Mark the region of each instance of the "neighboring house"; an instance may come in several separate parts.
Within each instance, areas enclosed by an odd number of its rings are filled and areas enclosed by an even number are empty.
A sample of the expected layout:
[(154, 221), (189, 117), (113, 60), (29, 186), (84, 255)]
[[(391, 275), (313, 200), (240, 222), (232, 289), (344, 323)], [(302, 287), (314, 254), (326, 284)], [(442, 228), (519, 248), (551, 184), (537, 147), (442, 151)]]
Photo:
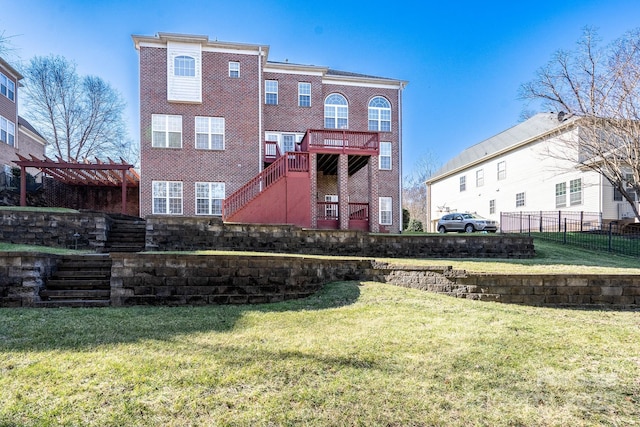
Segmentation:
[(159, 33), (155, 36), (133, 36), (140, 63), (141, 180), (140, 215), (222, 216), (225, 221), (280, 224), (289, 223), (311, 228), (332, 228), (398, 232), (401, 228), (401, 118), (403, 81), (338, 71), (323, 67), (268, 61), (269, 46), (212, 41), (204, 36)]
[[(18, 160), (17, 154), (27, 157), (33, 155), (40, 158), (44, 156), (46, 141), (27, 121), (18, 115), (18, 100), (20, 80), (24, 77), (1, 57), (0, 59), (0, 185), (6, 185), (12, 174), (11, 169), (18, 166), (13, 162)], [(35, 173), (37, 169), (29, 172)]]
[[(537, 211), (555, 211), (596, 212), (601, 214), (603, 221), (633, 218), (632, 208), (605, 178), (596, 172), (578, 167), (578, 152), (569, 152), (567, 141), (576, 141), (578, 117), (568, 118), (562, 113), (540, 113), (520, 124), (466, 149), (448, 162), (427, 181), (427, 210), (429, 231), (436, 231), (437, 220), (449, 211), (472, 212), (491, 219), (500, 220), (500, 212)], [(576, 162), (567, 160), (575, 155)]]

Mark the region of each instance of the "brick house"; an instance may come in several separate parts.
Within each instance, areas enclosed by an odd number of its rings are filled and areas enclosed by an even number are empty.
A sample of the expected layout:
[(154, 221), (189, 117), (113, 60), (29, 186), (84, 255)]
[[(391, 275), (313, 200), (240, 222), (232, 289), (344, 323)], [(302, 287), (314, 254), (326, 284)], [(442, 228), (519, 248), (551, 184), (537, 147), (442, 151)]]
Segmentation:
[[(11, 168), (18, 166), (13, 162), (18, 160), (17, 154), (27, 157), (32, 154), (38, 157), (43, 157), (45, 150), (46, 140), (22, 117), (18, 113), (18, 100), (20, 81), (23, 76), (1, 57), (0, 60), (0, 186), (7, 185), (12, 175)], [(38, 170), (30, 170), (34, 174)]]
[(385, 232), (401, 230), (401, 118), (403, 81), (338, 71), (325, 67), (268, 61), (269, 46), (211, 41), (205, 36), (160, 33), (155, 36), (133, 36), (135, 47), (139, 52), (141, 151), (140, 215), (222, 216), (225, 221), (253, 223), (287, 223), (312, 228), (358, 229)]

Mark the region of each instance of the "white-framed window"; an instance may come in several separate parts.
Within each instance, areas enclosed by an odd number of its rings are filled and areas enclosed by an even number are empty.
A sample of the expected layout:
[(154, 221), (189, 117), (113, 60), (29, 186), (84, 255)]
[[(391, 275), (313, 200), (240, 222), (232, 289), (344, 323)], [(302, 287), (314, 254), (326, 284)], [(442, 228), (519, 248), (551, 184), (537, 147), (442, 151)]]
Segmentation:
[(330, 95), (325, 99), (324, 110), (324, 118), (325, 128), (332, 129), (348, 129), (348, 104), (346, 98), (340, 94), (335, 93)]
[(286, 152), (291, 152), (295, 151), (296, 134), (283, 134), (282, 137), (282, 149), (283, 153)]
[(152, 181), (153, 214), (181, 215), (183, 211), (183, 183), (179, 181)]
[(502, 180), (506, 179), (506, 161), (502, 161), (497, 163), (497, 180)]
[(483, 169), (480, 169), (476, 171), (476, 187), (482, 187), (484, 184), (484, 173)]
[(221, 117), (195, 117), (196, 149), (224, 150), (225, 146), (225, 119)]
[(182, 116), (176, 115), (172, 115), (152, 114), (152, 147), (163, 148), (182, 148)]
[(339, 208), (337, 202), (338, 204), (338, 195), (325, 195), (325, 202), (328, 202), (325, 205), (325, 219), (338, 219)]
[(0, 142), (4, 143), (12, 147), (16, 146), (15, 145), (15, 124), (11, 121), (1, 116), (0, 117)]
[(379, 225), (392, 225), (392, 197), (379, 197)]
[[(637, 201), (639, 198), (635, 191), (633, 187), (633, 174), (625, 174), (625, 184), (626, 190), (634, 201)], [(614, 186), (614, 192), (613, 197), (614, 201), (621, 201), (625, 200), (621, 192), (618, 188)]]
[(459, 181), (459, 191), (462, 192), (466, 191), (466, 176), (460, 176)]
[(557, 208), (566, 207), (566, 185), (565, 181), (560, 183), (555, 184), (555, 207)]
[(370, 100), (368, 107), (368, 129), (371, 131), (376, 131), (391, 132), (391, 106), (388, 100), (381, 96), (377, 96)]
[(230, 61), (228, 64), (229, 77), (234, 78), (239, 78), (240, 76), (240, 63), (235, 61)]
[(278, 105), (278, 80), (265, 80), (265, 104), (270, 105)]
[(525, 206), (525, 192), (521, 192), (516, 194), (516, 207), (521, 207)]
[(311, 107), (311, 83), (305, 82), (298, 82), (298, 106), (303, 107)]
[(196, 196), (196, 215), (211, 215), (222, 216), (222, 206), (225, 196), (225, 182), (196, 182), (195, 186)]
[(185, 55), (179, 55), (174, 58), (174, 76), (195, 77), (195, 58)]
[(491, 199), (489, 202), (489, 213), (491, 214), (495, 214), (496, 212), (496, 201), (495, 199)]
[(0, 93), (9, 99), (15, 102), (15, 83), (8, 77), (4, 74), (0, 72)]
[(580, 177), (579, 179), (571, 180), (569, 184), (569, 198), (571, 206), (578, 205), (582, 204), (582, 182)]
[(392, 170), (392, 149), (391, 142), (380, 142), (379, 165), (379, 170)]

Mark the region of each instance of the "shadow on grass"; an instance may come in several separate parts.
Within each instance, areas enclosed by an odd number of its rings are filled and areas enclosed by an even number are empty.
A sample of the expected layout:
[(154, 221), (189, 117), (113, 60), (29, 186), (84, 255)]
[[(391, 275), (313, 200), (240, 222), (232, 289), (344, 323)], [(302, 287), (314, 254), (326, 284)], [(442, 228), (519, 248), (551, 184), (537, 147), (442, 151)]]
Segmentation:
[(170, 340), (175, 336), (192, 333), (213, 331), (224, 332), (233, 329), (237, 322), (245, 313), (256, 312), (284, 312), (324, 310), (350, 305), (357, 301), (360, 295), (359, 282), (336, 282), (325, 285), (318, 293), (306, 298), (270, 304), (246, 305), (219, 305), (170, 307), (144, 306), (108, 308), (14, 309), (0, 309), (0, 351), (44, 351), (56, 349), (70, 349), (81, 350), (103, 345), (128, 343), (144, 340)]

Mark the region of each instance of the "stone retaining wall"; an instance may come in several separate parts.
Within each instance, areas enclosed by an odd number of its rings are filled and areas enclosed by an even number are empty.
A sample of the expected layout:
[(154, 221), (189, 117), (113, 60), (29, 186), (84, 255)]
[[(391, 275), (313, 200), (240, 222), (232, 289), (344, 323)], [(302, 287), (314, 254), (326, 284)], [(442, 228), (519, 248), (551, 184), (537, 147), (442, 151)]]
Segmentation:
[(57, 266), (58, 258), (56, 255), (43, 254), (24, 252), (0, 252), (0, 307), (26, 307), (33, 306), (35, 302), (40, 301), (39, 292), (44, 286), (46, 278), (50, 276)]
[(219, 218), (147, 216), (146, 249), (150, 251), (181, 251), (211, 249), (326, 255), (341, 255), (371, 257), (440, 258), (532, 258), (535, 254), (532, 238), (526, 236), (491, 234), (405, 235), (371, 234), (367, 232), (349, 230), (309, 230), (289, 225), (225, 224)]
[[(449, 267), (422, 267), (393, 265), (368, 259), (338, 259), (297, 256), (243, 255), (208, 255), (141, 253), (114, 253), (111, 280), (111, 302), (113, 306), (147, 304), (160, 305), (242, 304), (274, 302), (309, 296), (331, 281), (348, 280), (376, 281), (469, 299), (541, 306), (609, 307), (615, 308), (640, 309), (640, 275), (541, 274), (523, 275), (472, 274)], [(0, 252), (0, 307), (32, 306), (39, 300), (38, 293), (47, 277), (55, 270), (59, 257), (55, 255)]]
[(0, 210), (0, 241), (10, 243), (76, 249), (89, 249), (100, 252), (104, 249), (110, 227), (111, 220), (106, 214), (102, 213), (84, 211), (78, 212), (39, 212), (16, 210)]
[(146, 304), (157, 305), (247, 304), (257, 303), (267, 303), (306, 297), (316, 292), (326, 283), (338, 280), (363, 280), (372, 277), (372, 266), (369, 260), (347, 261), (300, 257), (246, 256), (163, 254), (140, 253), (136, 254), (117, 253), (111, 255), (113, 260), (111, 280), (111, 302), (113, 306)]
[(589, 274), (546, 274), (524, 275), (488, 274), (472, 274), (459, 270), (425, 267), (421, 268), (400, 266), (396, 267), (388, 266), (381, 271), (384, 282), (400, 286), (424, 290), (459, 297), (477, 300), (540, 306), (594, 306), (640, 309), (640, 276)]

